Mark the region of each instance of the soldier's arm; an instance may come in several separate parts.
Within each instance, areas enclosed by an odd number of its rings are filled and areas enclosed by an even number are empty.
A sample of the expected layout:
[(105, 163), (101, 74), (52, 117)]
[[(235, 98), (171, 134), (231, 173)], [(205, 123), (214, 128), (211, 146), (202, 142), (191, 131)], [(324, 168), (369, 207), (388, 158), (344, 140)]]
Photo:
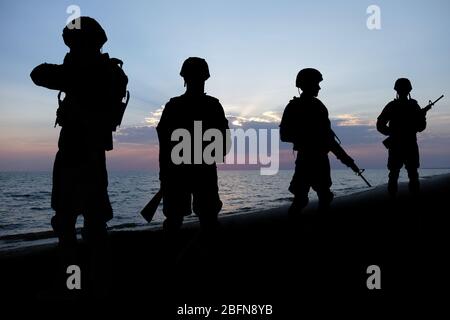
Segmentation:
[(45, 87), (49, 89), (58, 90), (63, 90), (63, 92), (66, 87), (66, 81), (65, 68), (63, 65), (51, 64), (44, 63), (34, 68), (30, 75), (31, 78), (34, 83), (39, 86)]
[(338, 143), (337, 141), (333, 139), (333, 141), (331, 145), (331, 151), (336, 157), (339, 160), (345, 165), (350, 168), (355, 172), (359, 172), (359, 170), (355, 163), (355, 162), (346, 152)]
[(225, 157), (229, 152), (231, 148), (231, 133), (229, 129), (229, 126), (228, 119), (226, 118), (224, 110), (219, 101), (218, 103), (219, 123), (219, 129), (222, 133), (224, 139), (223, 140), (223, 156)]
[(328, 110), (323, 103), (319, 101), (322, 109), (323, 111), (323, 120), (321, 121), (324, 121), (327, 132), (323, 132), (325, 133), (323, 134), (327, 136), (328, 146), (327, 152), (331, 151), (336, 155), (338, 159), (340, 159), (338, 155), (334, 150), (337, 147), (343, 150), (337, 142), (335, 137), (336, 137), (335, 133), (332, 128), (331, 126), (331, 122), (329, 118), (329, 114)]
[(416, 100), (416, 128), (417, 132), (421, 132), (425, 130), (427, 125), (426, 118), (426, 112), (423, 112), (423, 111), (418, 104)]
[(66, 85), (67, 79), (64, 65), (58, 64), (54, 64), (44, 63), (39, 65), (35, 68), (31, 72), (30, 76), (34, 83), (39, 86), (54, 90), (63, 90), (68, 86)]

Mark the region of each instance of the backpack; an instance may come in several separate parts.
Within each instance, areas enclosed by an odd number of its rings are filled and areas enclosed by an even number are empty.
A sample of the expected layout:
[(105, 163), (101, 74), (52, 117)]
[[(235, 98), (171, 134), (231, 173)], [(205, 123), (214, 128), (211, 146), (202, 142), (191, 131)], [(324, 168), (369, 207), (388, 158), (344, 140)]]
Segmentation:
[[(130, 95), (129, 91), (127, 90), (128, 78), (122, 69), (123, 63), (120, 59), (114, 58), (108, 58), (108, 78), (111, 80), (113, 96), (111, 98), (110, 105), (108, 109), (109, 113), (105, 116), (106, 126), (114, 133), (121, 124), (125, 111), (129, 101)], [(65, 114), (67, 113), (64, 99), (61, 98), (63, 91), (59, 91), (58, 96), (58, 108), (56, 114), (57, 115), (54, 126), (58, 125), (63, 126), (65, 121)]]
[(121, 124), (123, 117), (125, 111), (129, 101), (130, 95), (129, 91), (127, 89), (128, 78), (122, 69), (123, 63), (120, 59), (114, 58), (110, 58), (111, 70), (111, 76), (112, 82), (114, 87), (113, 92), (117, 93), (113, 100), (112, 107), (111, 118), (110, 116), (111, 131), (116, 131)]

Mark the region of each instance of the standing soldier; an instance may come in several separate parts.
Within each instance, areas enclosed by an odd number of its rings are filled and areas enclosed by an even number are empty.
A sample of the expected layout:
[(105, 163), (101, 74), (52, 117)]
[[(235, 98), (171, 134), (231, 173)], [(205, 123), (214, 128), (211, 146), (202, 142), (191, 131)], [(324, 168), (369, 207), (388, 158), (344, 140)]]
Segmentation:
[[(227, 146), (226, 139), (228, 132), (228, 122), (225, 116), (224, 111), (218, 99), (205, 94), (204, 90), (205, 82), (210, 76), (208, 66), (205, 60), (197, 57), (190, 57), (183, 63), (180, 74), (185, 80), (186, 91), (183, 95), (173, 98), (166, 104), (159, 123), (157, 129), (160, 146), (159, 160), (160, 164), (160, 178), (163, 197), (163, 212), (166, 218), (163, 225), (165, 230), (170, 232), (177, 231), (182, 225), (184, 216), (191, 214), (191, 201), (193, 211), (198, 215), (202, 229), (213, 230), (218, 226), (218, 214), (222, 207), (218, 192), (218, 183), (216, 162), (206, 163), (203, 158), (204, 143), (200, 148), (194, 148), (196, 142), (190, 144), (189, 149), (181, 152), (188, 152), (189, 161), (182, 163), (175, 162), (172, 158), (172, 149), (180, 142), (171, 140), (176, 129), (184, 129), (188, 131), (192, 142), (197, 134), (194, 128), (196, 123), (200, 123), (202, 130), (199, 134), (203, 137), (204, 132), (209, 129), (216, 129), (220, 131), (223, 138), (223, 146)], [(201, 157), (201, 162), (192, 161), (199, 156)], [(225, 149), (223, 155), (227, 154)]]
[(334, 132), (332, 131), (327, 109), (317, 97), (320, 89), (319, 83), (323, 80), (322, 75), (317, 69), (307, 68), (299, 72), (296, 79), (296, 87), (302, 90), (300, 97), (294, 97), (285, 108), (280, 125), (280, 137), (282, 141), (293, 143), (294, 150), (298, 151), (294, 175), (290, 184), (289, 191), (294, 194), (294, 199), (289, 211), (290, 216), (295, 216), (309, 203), (308, 194), (311, 187), (316, 191), (319, 199), (319, 210), (327, 209), (334, 196), (330, 189), (332, 182), (330, 175), (330, 166), (328, 154), (331, 150), (343, 164), (348, 166), (357, 173), (360, 173), (352, 158), (349, 157), (336, 141)]
[[(97, 21), (89, 17), (79, 17), (65, 27), (62, 34), (64, 42), (71, 51), (65, 55), (63, 64), (42, 64), (33, 69), (30, 76), (36, 85), (59, 91), (59, 106), (55, 125), (60, 124), (61, 128), (53, 171), (52, 207), (56, 212), (50, 223), (58, 237), (63, 256), (63, 263), (73, 263), (77, 240), (75, 226), (78, 214), (83, 214), (84, 218), (83, 238), (94, 248), (101, 248), (105, 242), (107, 233), (106, 224), (111, 218), (113, 214), (107, 190), (108, 182), (105, 157), (105, 152), (113, 149), (112, 133), (120, 123), (126, 106), (121, 100), (127, 94), (126, 87), (128, 80), (121, 67), (122, 62), (100, 51), (107, 39), (105, 32)], [(65, 95), (64, 100), (60, 99), (62, 91)]]
[(400, 78), (395, 82), (394, 89), (397, 93), (397, 97), (386, 105), (377, 120), (377, 130), (388, 137), (383, 143), (389, 149), (388, 164), (389, 174), (388, 191), (391, 196), (395, 196), (397, 192), (397, 184), (400, 170), (404, 164), (408, 173), (409, 181), (409, 189), (411, 193), (419, 193), (419, 177), (418, 173), (419, 163), (419, 153), (416, 136), (418, 132), (422, 132), (426, 127), (426, 118), (416, 100), (411, 99), (410, 93), (412, 89), (411, 82), (405, 78)]

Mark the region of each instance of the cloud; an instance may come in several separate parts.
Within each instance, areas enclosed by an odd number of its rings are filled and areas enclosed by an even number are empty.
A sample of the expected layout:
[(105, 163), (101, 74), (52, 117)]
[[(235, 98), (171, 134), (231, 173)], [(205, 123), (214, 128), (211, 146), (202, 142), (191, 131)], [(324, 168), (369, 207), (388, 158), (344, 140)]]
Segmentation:
[[(341, 140), (345, 144), (367, 144), (380, 143), (383, 137), (376, 131), (373, 122), (362, 119), (354, 115), (346, 114), (331, 119), (332, 127)], [(146, 144), (146, 145), (158, 142), (155, 128), (158, 123), (162, 113), (164, 106), (163, 106), (152, 112), (145, 119), (146, 125), (136, 126), (126, 126), (119, 129), (115, 136), (115, 141), (121, 143)], [(259, 116), (254, 116), (248, 117), (237, 115), (227, 115), (230, 128), (247, 130), (248, 129), (265, 129), (269, 130), (274, 129), (278, 129), (281, 118), (281, 112), (272, 111), (268, 111)], [(290, 144), (281, 143), (280, 148), (290, 148)]]
[[(332, 118), (330, 121), (333, 129), (344, 145), (371, 145), (381, 143), (383, 136), (377, 132), (375, 125), (375, 121), (365, 119), (352, 114), (343, 114)], [(258, 117), (228, 116), (231, 128), (241, 128), (245, 130), (250, 128), (259, 129), (278, 129), (281, 118), (281, 112), (267, 112)], [(280, 149), (292, 148), (292, 145), (287, 143), (280, 143)]]
[(150, 116), (146, 117), (145, 119), (145, 123), (146, 123), (151, 127), (156, 127), (160, 120), (162, 113), (164, 109), (165, 105), (162, 105), (161, 107), (154, 111), (150, 112)]
[(152, 126), (128, 126), (119, 129), (114, 135), (114, 141), (121, 144), (142, 144), (146, 145), (153, 144), (157, 144), (158, 142), (156, 128)]
[(269, 124), (274, 124), (278, 125), (281, 120), (281, 118), (282, 114), (280, 112), (272, 111), (263, 112), (261, 116), (253, 117), (249, 117), (232, 115), (228, 115), (227, 118), (228, 118), (231, 125), (232, 126), (237, 127), (241, 127), (245, 125), (248, 126), (250, 122), (254, 124), (258, 123)]
[[(387, 156), (387, 150), (380, 144), (384, 138), (375, 128), (375, 120), (368, 120), (353, 114), (341, 114), (330, 119), (333, 129), (340, 139), (343, 147), (358, 163), (362, 168), (385, 167)], [(124, 160), (129, 156), (140, 154), (145, 155), (147, 161), (157, 162), (158, 139), (155, 127), (159, 121), (163, 108), (163, 106), (150, 114), (146, 119), (146, 125), (140, 126), (131, 126), (120, 128), (115, 135), (115, 141), (121, 149), (121, 156), (116, 159), (117, 163)], [(448, 161), (450, 154), (447, 148), (442, 148), (443, 145), (449, 145), (450, 136), (437, 135), (425, 133), (418, 136), (421, 149), (422, 165), (427, 166), (444, 166), (449, 165)], [(264, 113), (260, 116), (253, 116), (247, 117), (239, 115), (228, 115), (227, 118), (229, 122), (230, 128), (243, 130), (252, 129), (263, 129), (270, 130), (279, 128), (281, 113), (269, 111)], [(280, 168), (290, 168), (294, 167), (295, 157), (292, 151), (292, 144), (279, 142)], [(221, 167), (232, 169), (252, 168), (251, 165), (229, 165)], [(343, 167), (331, 154), (330, 159), (333, 167)], [(268, 147), (270, 151), (270, 144), (268, 139)], [(138, 165), (143, 168), (143, 163)], [(154, 163), (148, 165), (154, 167)]]
[(336, 124), (336, 125), (341, 126), (370, 126), (375, 127), (376, 123), (376, 120), (372, 120), (364, 119), (353, 114), (342, 114), (336, 116), (332, 118)]
[(340, 120), (331, 119), (332, 127), (334, 131), (341, 141), (343, 145), (370, 145), (376, 143), (380, 143), (384, 138), (376, 129), (374, 126), (368, 125), (350, 125), (352, 126), (344, 125), (345, 126), (340, 125)]

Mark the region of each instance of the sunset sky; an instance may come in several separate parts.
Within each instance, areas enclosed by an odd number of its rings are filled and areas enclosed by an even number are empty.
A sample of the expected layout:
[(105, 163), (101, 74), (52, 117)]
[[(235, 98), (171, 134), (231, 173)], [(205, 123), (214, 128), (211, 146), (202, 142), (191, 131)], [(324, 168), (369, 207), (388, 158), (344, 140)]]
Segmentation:
[[(68, 49), (62, 41), (61, 33), (69, 14), (65, 11), (69, 5), (79, 5), (82, 14), (97, 19), (109, 37), (102, 51), (124, 60), (124, 69), (128, 76), (131, 98), (121, 130), (116, 136), (115, 149), (108, 153), (108, 165), (111, 170), (157, 169), (158, 146), (154, 127), (163, 105), (172, 97), (184, 93), (183, 80), (178, 74), (182, 63), (189, 56), (204, 57), (209, 64), (211, 77), (206, 84), (207, 93), (219, 98), (231, 123), (242, 128), (277, 128), (283, 109), (292, 97), (299, 94), (294, 84), (297, 72), (304, 67), (315, 67), (323, 73), (324, 79), (319, 97), (328, 108), (333, 125), (344, 146), (363, 168), (384, 168), (387, 155), (381, 143), (383, 137), (373, 128), (376, 118), (386, 104), (395, 97), (394, 82), (399, 76), (411, 79), (413, 86), (412, 95), (422, 107), (431, 99), (450, 93), (450, 43), (448, 39), (450, 28), (450, 1), (262, 1), (155, 1), (23, 1), (1, 0), (0, 5), (0, 170), (51, 170), (59, 131), (53, 127), (57, 102), (57, 92), (35, 86), (28, 75), (34, 67), (42, 62), (61, 63)], [(423, 167), (450, 167), (450, 100), (446, 96), (428, 115), (428, 128), (419, 137)], [(368, 5), (378, 5), (381, 11), (381, 30), (369, 30), (366, 25)], [(293, 160), (289, 145), (282, 144), (280, 152), (282, 167), (287, 167)]]

